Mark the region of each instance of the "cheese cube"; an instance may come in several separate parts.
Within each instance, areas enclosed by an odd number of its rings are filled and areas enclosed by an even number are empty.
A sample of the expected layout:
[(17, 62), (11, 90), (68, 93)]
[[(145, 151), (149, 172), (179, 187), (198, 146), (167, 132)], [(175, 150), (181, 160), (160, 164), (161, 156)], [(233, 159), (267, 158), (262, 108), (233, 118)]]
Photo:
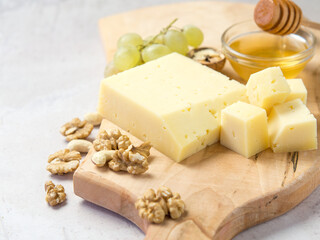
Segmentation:
[(213, 70), (177, 53), (173, 53), (105, 79), (101, 82), (98, 112), (104, 117), (144, 141), (150, 141), (154, 147), (176, 161), (180, 161), (198, 151), (219, 140), (220, 126), (218, 114), (222, 108), (242, 98), (245, 94), (245, 86), (236, 81), (232, 80), (220, 73)]
[(250, 103), (265, 109), (269, 113), (273, 105), (278, 104), (284, 102), (290, 93), (290, 89), (288, 84), (286, 80), (281, 71), (280, 67), (271, 67), (253, 74), (252, 73), (246, 85), (247, 93)]
[(248, 158), (265, 149), (269, 147), (268, 133), (267, 124), (267, 118), (266, 111), (262, 108), (246, 103), (240, 101), (227, 107), (221, 111), (221, 130), (220, 143), (224, 146)]
[(268, 118), (268, 125), (271, 147), (274, 152), (290, 152), (317, 149), (317, 125), (315, 117), (311, 114), (307, 107), (304, 105), (300, 99), (296, 99), (291, 101), (274, 106)]
[(289, 95), (286, 99), (286, 102), (295, 99), (300, 98), (304, 104), (306, 104), (307, 98), (307, 90), (303, 83), (302, 79), (287, 79), (287, 82), (289, 86), (291, 91)]

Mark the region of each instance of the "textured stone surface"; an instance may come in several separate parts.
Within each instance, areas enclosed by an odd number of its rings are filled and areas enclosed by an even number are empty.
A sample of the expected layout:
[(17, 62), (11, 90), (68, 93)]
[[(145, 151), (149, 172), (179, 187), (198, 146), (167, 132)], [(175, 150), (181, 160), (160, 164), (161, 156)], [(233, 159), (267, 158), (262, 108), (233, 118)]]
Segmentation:
[[(58, 131), (60, 126), (74, 117), (83, 117), (86, 112), (95, 111), (97, 103), (97, 93), (106, 62), (99, 37), (97, 23), (98, 19), (105, 16), (142, 7), (179, 1), (167, 0), (106, 1), (44, 0), (0, 0), (0, 239), (97, 239), (125, 239), (136, 240), (144, 238), (144, 234), (134, 225), (118, 215), (83, 200), (73, 194), (72, 175), (62, 176), (52, 176), (45, 170), (48, 155), (68, 145)], [(318, 188), (314, 193), (296, 208), (283, 216), (248, 230), (237, 236), (235, 240), (256, 239), (272, 240), (279, 239), (320, 239), (320, 189)], [(62, 206), (52, 209), (45, 201), (44, 182), (51, 179), (55, 184), (62, 184), (65, 188), (68, 200)], [(297, 1), (309, 19), (320, 22), (319, 12), (320, 5), (318, 0)], [(26, 195), (23, 199), (18, 197), (23, 191)], [(90, 136), (95, 137), (96, 130)], [(255, 0), (247, 1), (255, 4)]]

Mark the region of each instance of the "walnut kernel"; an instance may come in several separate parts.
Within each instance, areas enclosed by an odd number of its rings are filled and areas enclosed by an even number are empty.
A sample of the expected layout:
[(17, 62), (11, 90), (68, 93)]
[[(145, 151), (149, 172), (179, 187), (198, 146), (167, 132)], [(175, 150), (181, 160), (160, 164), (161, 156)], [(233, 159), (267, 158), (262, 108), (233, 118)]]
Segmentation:
[(158, 189), (157, 194), (153, 189), (149, 189), (144, 193), (143, 197), (139, 198), (138, 199), (135, 204), (136, 209), (139, 211), (139, 217), (146, 218), (149, 222), (160, 223), (164, 220), (165, 215), (170, 214), (171, 219), (176, 219), (180, 217), (184, 213), (185, 205), (178, 193), (174, 193), (168, 188), (163, 186)]
[(62, 135), (66, 136), (66, 140), (69, 141), (76, 139), (84, 139), (89, 136), (91, 132), (93, 129), (93, 125), (89, 123), (86, 122), (88, 121), (82, 121), (78, 118), (74, 118), (72, 121), (65, 124), (60, 128), (60, 131)]
[(162, 186), (157, 190), (157, 195), (167, 201), (167, 200), (173, 196), (173, 194), (171, 190), (168, 187)]
[(132, 145), (130, 146), (131, 148), (130, 152), (131, 151), (133, 153), (138, 153), (143, 156), (147, 158), (148, 157), (150, 156), (151, 143), (149, 142), (145, 142), (143, 143), (138, 147), (136, 147)]
[(173, 219), (177, 219), (178, 218), (184, 213), (185, 205), (183, 201), (178, 193), (174, 193), (172, 197), (167, 200), (167, 205), (170, 213), (170, 217)]
[(49, 163), (55, 160), (59, 160), (67, 162), (70, 161), (77, 160), (81, 160), (82, 156), (81, 155), (78, 151), (71, 151), (68, 149), (63, 149), (58, 151), (53, 154), (49, 155), (48, 160)]
[(115, 171), (126, 171), (130, 173), (131, 174), (140, 174), (146, 172), (148, 169), (148, 164), (147, 157), (144, 156), (139, 153), (138, 152), (134, 153), (131, 151), (132, 147), (130, 146), (128, 149), (124, 150), (125, 149), (116, 150), (111, 161), (108, 162), (109, 168), (110, 168)]
[(52, 181), (47, 181), (45, 184), (46, 198), (45, 198), (49, 205), (54, 206), (63, 202), (66, 200), (66, 195), (64, 191), (64, 187), (61, 185), (57, 185), (55, 186)]
[(146, 218), (149, 222), (159, 223), (163, 222), (164, 219), (166, 214), (165, 210), (163, 208), (163, 203), (161, 204), (160, 202), (161, 198), (157, 198), (157, 197), (153, 189), (148, 189), (145, 193), (143, 197), (138, 199), (135, 204), (136, 210), (137, 208), (139, 212), (139, 216), (142, 218)]
[(96, 139), (94, 140), (93, 145), (96, 151), (107, 150), (112, 150), (127, 149), (131, 144), (130, 140), (129, 140), (128, 136), (124, 135), (117, 129), (118, 130), (113, 130), (109, 132), (105, 130), (101, 131), (98, 135)]
[(55, 174), (62, 175), (70, 172), (74, 172), (78, 167), (79, 166), (79, 162), (78, 160), (74, 160), (67, 162), (59, 160), (55, 160), (51, 162), (50, 163), (47, 167), (47, 170), (53, 174)]

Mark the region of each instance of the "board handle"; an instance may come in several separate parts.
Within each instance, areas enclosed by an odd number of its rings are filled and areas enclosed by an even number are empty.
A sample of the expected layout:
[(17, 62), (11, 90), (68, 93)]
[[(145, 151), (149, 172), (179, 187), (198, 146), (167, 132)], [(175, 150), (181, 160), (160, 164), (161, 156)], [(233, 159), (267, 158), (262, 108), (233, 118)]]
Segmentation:
[(196, 225), (194, 221), (190, 219), (187, 219), (183, 221), (178, 223), (172, 224), (173, 221), (170, 221), (169, 226), (165, 226), (165, 228), (162, 228), (158, 226), (153, 224), (149, 226), (149, 227), (146, 234), (145, 240), (160, 240), (158, 239), (165, 240), (209, 240), (213, 239), (208, 236)]

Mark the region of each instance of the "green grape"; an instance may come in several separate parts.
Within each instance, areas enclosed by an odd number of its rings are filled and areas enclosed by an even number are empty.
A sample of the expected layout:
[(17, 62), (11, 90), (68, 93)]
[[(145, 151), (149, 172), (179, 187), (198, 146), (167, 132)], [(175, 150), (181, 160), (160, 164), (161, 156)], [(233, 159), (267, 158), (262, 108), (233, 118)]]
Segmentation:
[(162, 34), (160, 34), (155, 38), (154, 43), (163, 44), (164, 44), (164, 35)]
[(144, 44), (146, 44), (150, 42), (150, 41), (155, 37), (151, 35), (151, 36), (146, 37), (143, 41)]
[(168, 54), (171, 53), (171, 50), (166, 46), (162, 44), (153, 44), (148, 46), (142, 50), (142, 58), (144, 62), (147, 62), (158, 58)]
[(144, 61), (142, 60), (141, 53), (139, 59), (139, 60), (136, 66), (138, 66), (144, 64)]
[(134, 67), (139, 63), (140, 59), (140, 53), (136, 47), (132, 46), (128, 45), (130, 46), (121, 47), (118, 49), (114, 56), (114, 64), (117, 69), (121, 71), (123, 71)]
[(164, 35), (162, 34), (158, 35), (157, 37), (153, 36), (148, 36), (148, 37), (144, 39), (144, 44), (149, 44), (147, 43), (153, 44), (157, 43), (162, 44), (164, 43), (164, 38), (163, 40)]
[(187, 25), (183, 27), (183, 33), (186, 38), (189, 45), (196, 48), (197, 47), (202, 43), (204, 38), (203, 33), (199, 28), (193, 25)]
[(141, 36), (135, 33), (129, 33), (122, 35), (118, 40), (117, 47), (122, 47), (130, 45), (134, 46), (138, 46), (143, 44), (143, 40), (142, 40)]
[(169, 49), (175, 52), (177, 52), (183, 55), (186, 55), (188, 51), (188, 43), (186, 38), (185, 38), (184, 34), (179, 31), (175, 30), (170, 30), (165, 34), (164, 39), (165, 45), (169, 47)]

